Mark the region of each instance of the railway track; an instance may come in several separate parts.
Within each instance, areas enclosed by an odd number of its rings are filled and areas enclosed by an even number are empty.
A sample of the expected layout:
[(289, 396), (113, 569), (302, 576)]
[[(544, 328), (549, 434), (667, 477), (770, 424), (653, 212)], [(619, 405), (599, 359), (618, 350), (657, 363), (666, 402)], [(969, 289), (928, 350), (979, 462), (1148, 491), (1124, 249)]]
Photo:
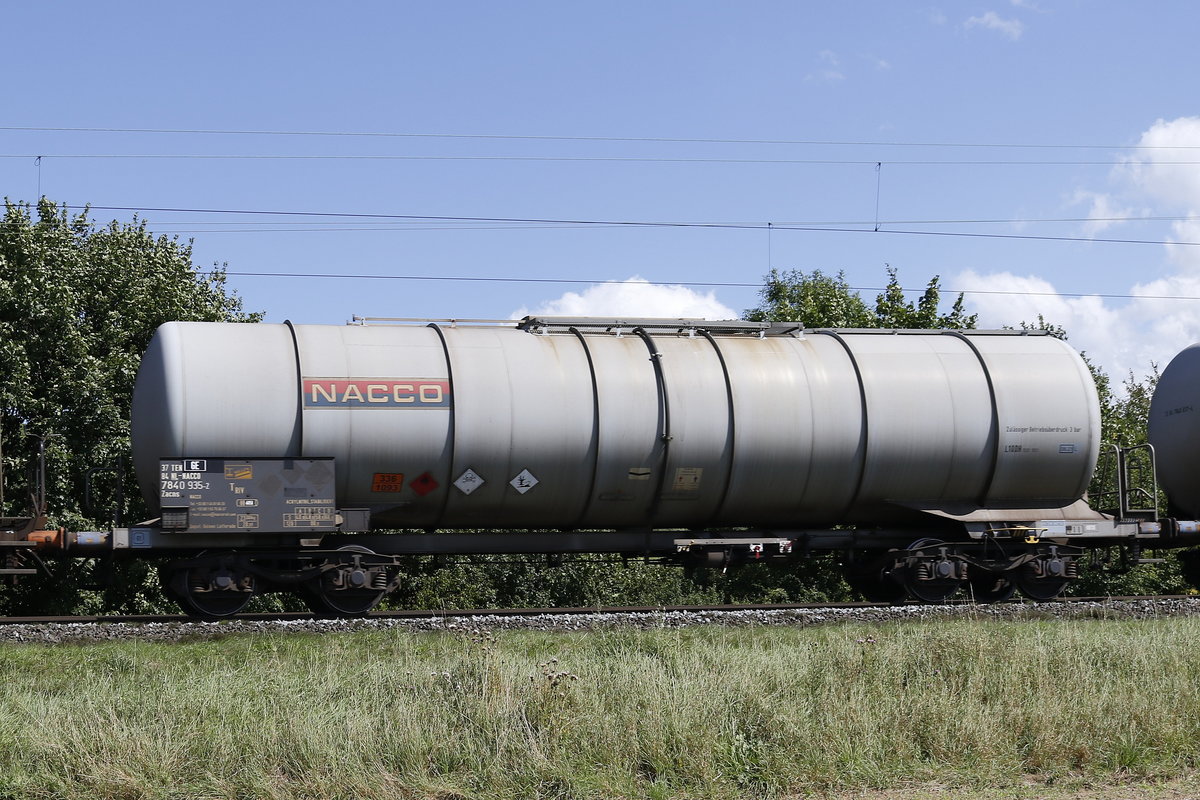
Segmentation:
[[(425, 620), (482, 617), (523, 617), (599, 615), (678, 614), (720, 612), (816, 611), (842, 609), (877, 609), (920, 606), (914, 600), (897, 606), (885, 603), (857, 602), (771, 604), (725, 604), (670, 606), (637, 606), (428, 610), (390, 610), (373, 612), (361, 619), (394, 620)], [(0, 626), (52, 624), (128, 624), (181, 623), (201, 621), (186, 615), (60, 615), (56, 616), (20, 616), (0, 617)], [(1200, 600), (1198, 595), (1148, 595), (1142, 596), (1064, 597), (1047, 604), (1013, 601), (1001, 605), (1016, 606), (1027, 605), (1119, 603)], [(308, 612), (237, 613), (221, 622), (297, 622), (328, 619)], [(951, 606), (971, 606), (969, 600), (941, 604)]]

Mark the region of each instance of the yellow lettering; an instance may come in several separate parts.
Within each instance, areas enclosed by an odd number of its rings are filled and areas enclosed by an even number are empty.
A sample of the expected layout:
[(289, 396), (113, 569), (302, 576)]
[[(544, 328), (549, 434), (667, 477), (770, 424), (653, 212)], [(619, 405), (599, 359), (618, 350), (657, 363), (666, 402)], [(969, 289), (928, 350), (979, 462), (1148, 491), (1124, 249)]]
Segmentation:
[(388, 403), (388, 398), (387, 393), (388, 387), (382, 384), (369, 384), (367, 387), (367, 402), (372, 403)]
[(342, 403), (347, 403), (353, 400), (360, 403), (365, 401), (357, 385), (350, 383), (345, 390), (342, 397)]
[(393, 398), (396, 403), (415, 403), (415, 398), (413, 397), (414, 389), (414, 384), (397, 383), (393, 385)]
[(321, 398), (330, 403), (336, 402), (336, 393), (333, 387), (329, 387), (328, 389), (324, 386), (313, 381), (310, 385), (312, 394), (311, 401), (313, 404), (317, 404)]

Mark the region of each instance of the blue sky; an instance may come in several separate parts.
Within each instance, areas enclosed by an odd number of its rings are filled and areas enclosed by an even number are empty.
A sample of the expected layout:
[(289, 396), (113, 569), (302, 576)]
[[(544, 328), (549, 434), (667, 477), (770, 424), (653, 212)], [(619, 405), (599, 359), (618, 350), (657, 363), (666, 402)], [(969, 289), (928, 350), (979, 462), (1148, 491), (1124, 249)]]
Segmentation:
[(154, 230), (193, 239), (196, 264), (225, 263), (247, 305), (278, 321), (342, 323), (352, 316), (502, 318), (526, 312), (717, 316), (751, 307), (768, 268), (841, 271), (871, 299), (889, 263), (912, 290), (939, 274), (945, 289), (962, 290), (985, 326), (1013, 325), (1043, 314), (1111, 373), (1143, 372), (1199, 337), (1200, 282), (1200, 246), (1200, 189), (1200, 58), (1194, 45), (1200, 8), (1191, 2), (1123, 3), (1042, 0), (931, 3), (639, 2), (387, 3), (223, 2), (196, 3), (7, 3), (0, 40), (9, 68), (0, 118), (0, 193), (14, 200), (94, 205), (96, 220), (127, 219), (136, 208)]

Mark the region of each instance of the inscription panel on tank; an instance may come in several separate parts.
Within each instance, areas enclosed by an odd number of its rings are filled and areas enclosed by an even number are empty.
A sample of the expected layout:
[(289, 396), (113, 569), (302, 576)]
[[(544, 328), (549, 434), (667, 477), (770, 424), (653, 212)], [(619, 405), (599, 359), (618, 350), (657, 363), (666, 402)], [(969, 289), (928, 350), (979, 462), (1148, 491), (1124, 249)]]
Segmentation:
[(165, 459), (160, 461), (159, 490), (163, 530), (199, 532), (257, 532), (272, 533), (337, 531), (334, 459)]
[(1077, 436), (1084, 433), (1083, 427), (1075, 425), (1059, 425), (1055, 426), (1045, 425), (1007, 425), (1005, 429), (1005, 443), (1002, 452), (1009, 454), (1036, 455), (1044, 451), (1053, 452), (1056, 448), (1059, 455), (1071, 455), (1081, 452), (1080, 441), (1059, 441), (1068, 437)]

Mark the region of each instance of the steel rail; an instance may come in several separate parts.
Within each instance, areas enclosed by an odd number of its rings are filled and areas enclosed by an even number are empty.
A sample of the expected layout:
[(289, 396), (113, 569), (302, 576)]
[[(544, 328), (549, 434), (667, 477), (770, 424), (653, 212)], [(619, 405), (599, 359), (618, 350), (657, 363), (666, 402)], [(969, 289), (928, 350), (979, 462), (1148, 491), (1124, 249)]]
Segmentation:
[[(721, 604), (705, 605), (581, 607), (429, 610), (393, 610), (375, 611), (365, 617), (348, 619), (438, 619), (442, 618), (564, 616), (595, 614), (644, 614), (808, 610), (898, 607), (897, 604), (861, 602), (821, 603), (745, 604)], [(149, 624), (206, 621), (182, 614), (161, 615), (0, 616), (0, 625), (33, 624)], [(1053, 603), (1090, 603), (1180, 600), (1200, 600), (1200, 595), (1144, 595), (1140, 596), (1110, 596), (1064, 597), (1048, 602)], [(305, 612), (251, 612), (233, 615), (217, 621), (298, 621), (339, 618)], [(1047, 604), (1018, 598), (1004, 603), (979, 605), (1022, 605), (1039, 606)], [(967, 599), (940, 604), (952, 606), (975, 605)], [(908, 601), (898, 606), (923, 605), (915, 601)]]

